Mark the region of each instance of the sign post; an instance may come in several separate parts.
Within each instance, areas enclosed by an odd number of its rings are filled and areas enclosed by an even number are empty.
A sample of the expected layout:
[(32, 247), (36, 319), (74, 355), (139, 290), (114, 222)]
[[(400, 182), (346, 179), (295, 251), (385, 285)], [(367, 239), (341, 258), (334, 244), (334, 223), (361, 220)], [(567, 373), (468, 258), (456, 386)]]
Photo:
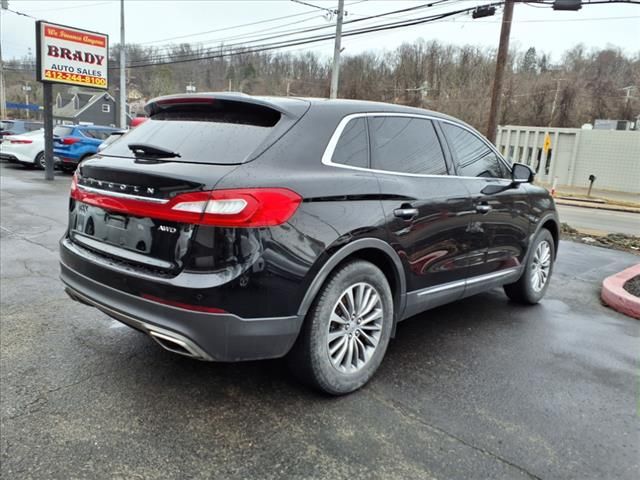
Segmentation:
[(59, 84), (73, 85), (108, 90), (108, 39), (107, 35), (43, 21), (36, 21), (36, 70), (37, 80), (43, 84), (44, 129), (45, 139), (45, 180), (54, 180), (53, 136), (53, 101), (52, 84)]

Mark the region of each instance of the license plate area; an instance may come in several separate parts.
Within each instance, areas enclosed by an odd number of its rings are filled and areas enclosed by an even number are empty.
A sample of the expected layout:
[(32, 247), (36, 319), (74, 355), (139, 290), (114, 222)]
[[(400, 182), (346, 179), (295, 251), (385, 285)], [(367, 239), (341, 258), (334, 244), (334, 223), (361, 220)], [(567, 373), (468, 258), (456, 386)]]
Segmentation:
[(183, 259), (186, 255), (193, 229), (191, 225), (144, 217), (136, 217), (108, 211), (98, 207), (77, 201), (71, 213), (71, 239), (85, 247), (109, 257), (115, 257), (133, 263), (171, 271), (182, 267)]

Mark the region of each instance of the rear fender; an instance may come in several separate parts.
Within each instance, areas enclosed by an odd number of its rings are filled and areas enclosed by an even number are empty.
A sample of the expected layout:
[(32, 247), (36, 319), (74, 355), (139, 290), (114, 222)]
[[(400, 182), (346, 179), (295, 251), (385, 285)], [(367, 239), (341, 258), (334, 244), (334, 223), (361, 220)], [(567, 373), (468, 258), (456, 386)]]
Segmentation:
[(383, 253), (391, 262), (394, 268), (395, 278), (398, 292), (394, 292), (394, 298), (398, 300), (398, 305), (396, 305), (394, 315), (394, 333), (395, 331), (395, 325), (401, 316), (406, 304), (406, 280), (403, 267), (400, 258), (396, 252), (389, 244), (382, 240), (374, 238), (362, 238), (354, 241), (346, 245), (333, 254), (320, 269), (311, 283), (302, 301), (297, 313), (299, 317), (304, 318), (325, 281), (338, 265), (343, 261), (349, 257), (357, 257), (357, 253), (366, 249), (374, 249)]

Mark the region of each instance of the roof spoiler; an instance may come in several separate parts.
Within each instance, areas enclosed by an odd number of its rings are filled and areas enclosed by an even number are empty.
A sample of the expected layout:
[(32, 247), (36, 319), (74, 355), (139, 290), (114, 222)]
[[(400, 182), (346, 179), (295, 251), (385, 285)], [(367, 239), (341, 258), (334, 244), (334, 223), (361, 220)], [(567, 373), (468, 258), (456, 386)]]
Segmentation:
[(151, 117), (173, 105), (204, 104), (213, 103), (218, 100), (246, 103), (264, 107), (277, 111), (283, 115), (292, 118), (299, 118), (310, 108), (310, 102), (298, 98), (282, 97), (260, 97), (252, 96), (239, 92), (209, 92), (198, 94), (177, 94), (158, 97), (151, 100), (144, 107), (146, 114)]

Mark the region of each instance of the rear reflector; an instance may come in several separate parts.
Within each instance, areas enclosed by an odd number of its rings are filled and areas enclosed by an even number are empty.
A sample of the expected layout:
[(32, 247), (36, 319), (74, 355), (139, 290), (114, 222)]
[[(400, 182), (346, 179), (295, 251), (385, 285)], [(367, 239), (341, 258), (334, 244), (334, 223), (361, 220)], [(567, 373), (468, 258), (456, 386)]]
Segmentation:
[(163, 299), (162, 298), (147, 294), (142, 294), (142, 297), (148, 300), (166, 305), (184, 309), (194, 311), (204, 312), (211, 313), (227, 313), (225, 310), (213, 307), (204, 306), (200, 305), (195, 305), (189, 304)]
[(10, 142), (12, 144), (30, 144), (34, 142), (32, 140), (24, 139), (11, 139)]
[(263, 227), (279, 225), (288, 221), (297, 209), (302, 199), (296, 192), (282, 188), (260, 188), (219, 190), (179, 194), (163, 203), (137, 198), (127, 198), (121, 195), (115, 196), (111, 192), (99, 193), (94, 189), (88, 190), (77, 184), (77, 177), (73, 177), (71, 188), (71, 197), (78, 201), (99, 207), (109, 211), (124, 213), (134, 216), (167, 220), (181, 223), (228, 227)]

